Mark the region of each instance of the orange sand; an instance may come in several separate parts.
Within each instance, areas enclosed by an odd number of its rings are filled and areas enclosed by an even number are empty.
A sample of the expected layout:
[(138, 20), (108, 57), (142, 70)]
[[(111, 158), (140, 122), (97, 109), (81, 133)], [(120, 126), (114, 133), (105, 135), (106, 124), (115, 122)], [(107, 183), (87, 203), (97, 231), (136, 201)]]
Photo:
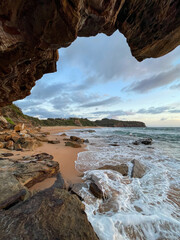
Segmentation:
[[(60, 144), (50, 144), (45, 142), (42, 146), (38, 148), (33, 151), (30, 151), (19, 153), (14, 157), (27, 156), (31, 156), (31, 155), (45, 152), (49, 154), (53, 155), (54, 159), (53, 160), (58, 162), (60, 165), (60, 171), (64, 179), (67, 186), (72, 183), (82, 182), (80, 175), (81, 177), (82, 173), (79, 173), (75, 168), (75, 162), (77, 159), (77, 154), (80, 152), (85, 151), (85, 144), (84, 146), (83, 144), (81, 148), (74, 148), (65, 146), (63, 139), (68, 137), (58, 135), (54, 135), (60, 132), (64, 133), (71, 129), (81, 129), (84, 127), (72, 127), (70, 126), (66, 127), (62, 126), (64, 127), (42, 127), (41, 132), (50, 132), (50, 135), (46, 136), (51, 140), (60, 140)], [(42, 190), (49, 187), (53, 185), (56, 179), (54, 176), (53, 178), (49, 178), (41, 182), (36, 184), (32, 187), (31, 186), (31, 190)]]

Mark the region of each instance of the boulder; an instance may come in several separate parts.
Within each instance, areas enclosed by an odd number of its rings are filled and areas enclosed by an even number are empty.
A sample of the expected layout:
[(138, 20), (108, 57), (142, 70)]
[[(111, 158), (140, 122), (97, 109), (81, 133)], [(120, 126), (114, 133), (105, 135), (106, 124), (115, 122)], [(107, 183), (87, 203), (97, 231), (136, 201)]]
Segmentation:
[(6, 208), (13, 204), (18, 203), (16, 202), (22, 201), (27, 193), (27, 189), (20, 184), (18, 180), (14, 177), (12, 173), (7, 171), (5, 172), (0, 171), (0, 209)]
[(67, 136), (67, 134), (65, 133), (63, 133), (59, 136)]
[(119, 165), (115, 165), (117, 166), (110, 165), (106, 165), (98, 169), (107, 169), (116, 171), (120, 173), (124, 176), (127, 176), (128, 174), (128, 166), (126, 164), (123, 164)]
[(13, 140), (12, 139), (11, 135), (6, 135), (4, 138), (4, 139), (7, 143), (9, 140)]
[(6, 144), (5, 142), (0, 142), (0, 149), (4, 148)]
[(51, 144), (59, 144), (61, 142), (58, 140), (49, 140), (48, 143)]
[(144, 176), (145, 172), (145, 166), (138, 161), (136, 160), (134, 160), (132, 161), (133, 165), (132, 171), (131, 173), (131, 177), (136, 178), (142, 178)]
[(151, 145), (152, 143), (152, 139), (151, 138), (148, 138), (144, 139), (140, 139), (132, 143), (135, 145), (139, 145), (142, 144), (147, 145)]
[(14, 149), (17, 151), (23, 151), (23, 150), (20, 144), (14, 144)]
[(77, 183), (73, 184), (72, 186), (70, 186), (69, 190), (72, 194), (76, 194), (81, 201), (85, 200), (83, 198), (82, 192), (82, 188), (84, 188), (88, 189), (88, 187), (87, 183)]
[(17, 179), (22, 186), (30, 187), (37, 183), (42, 181), (47, 178), (54, 176), (56, 176), (59, 171), (59, 166), (58, 162), (52, 161), (53, 156), (44, 153), (22, 158), (15, 161), (9, 159), (5, 160), (3, 158), (0, 162), (0, 172), (8, 172)]
[(86, 139), (85, 138), (84, 143), (89, 143), (89, 141), (90, 140)]
[(21, 144), (22, 148), (24, 148), (28, 150), (33, 150), (38, 147), (42, 145), (41, 144), (40, 141), (39, 141), (32, 139), (27, 139), (29, 140), (25, 140), (25, 142)]
[(80, 138), (75, 136), (70, 136), (70, 140), (72, 141), (76, 141), (80, 140)]
[(81, 144), (83, 144), (84, 143), (84, 139), (78, 139), (77, 142)]
[(69, 146), (75, 148), (81, 148), (81, 145), (79, 143), (73, 142), (67, 142), (66, 141), (65, 146)]
[(16, 125), (15, 126), (14, 128), (15, 132), (19, 132), (24, 130), (24, 123), (20, 123)]
[(81, 202), (76, 196), (69, 193), (65, 190), (57, 188), (52, 188), (39, 192), (33, 196), (28, 200), (21, 203), (5, 211), (0, 212), (0, 233), (1, 239), (36, 240), (56, 240), (60, 239), (65, 240), (99, 240), (95, 233), (91, 225), (88, 221), (87, 217), (84, 210), (84, 206)]
[(10, 140), (6, 143), (5, 147), (9, 150), (13, 150), (14, 148), (14, 142), (11, 140)]
[(98, 185), (94, 182), (91, 182), (89, 189), (93, 195), (97, 198), (98, 198), (102, 199), (103, 197), (103, 192), (99, 184)]
[(97, 132), (94, 130), (86, 130), (87, 132), (92, 133)]
[(14, 143), (17, 143), (19, 140), (20, 136), (17, 134), (12, 133), (11, 136), (11, 141), (12, 139)]
[(18, 179), (21, 184), (29, 188), (35, 184), (42, 181), (47, 178), (54, 176), (57, 174), (59, 170), (59, 166), (58, 162), (52, 161), (48, 159), (43, 159), (43, 161), (37, 161), (36, 159), (32, 159), (28, 160), (27, 158), (27, 160), (23, 162), (22, 160), (13, 164), (15, 165), (13, 166), (15, 169), (13, 172), (13, 173), (17, 179)]
[(51, 160), (49, 161), (53, 160), (54, 157), (53, 156), (46, 153), (39, 153), (41, 154), (32, 155), (32, 157), (38, 161), (43, 161), (46, 160), (44, 161)]

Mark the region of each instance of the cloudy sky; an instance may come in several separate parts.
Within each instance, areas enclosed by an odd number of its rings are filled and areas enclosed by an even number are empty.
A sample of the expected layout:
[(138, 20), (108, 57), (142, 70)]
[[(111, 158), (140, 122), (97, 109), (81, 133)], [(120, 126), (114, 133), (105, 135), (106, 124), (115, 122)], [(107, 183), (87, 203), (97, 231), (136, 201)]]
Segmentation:
[(131, 55), (130, 50), (123, 35), (116, 31), (110, 38), (102, 34), (95, 37), (89, 38), (79, 38), (68, 48), (59, 50), (60, 57), (57, 66), (57, 72), (45, 75), (42, 79), (37, 81), (35, 87), (31, 90), (31, 95), (22, 100), (14, 102), (23, 110), (25, 114), (42, 118), (55, 117), (60, 117), (64, 118), (73, 117), (86, 117), (92, 120), (99, 119), (106, 117), (122, 120), (135, 120), (144, 121), (147, 126), (180, 126), (180, 46), (173, 51), (165, 56), (157, 59), (147, 59), (140, 63)]

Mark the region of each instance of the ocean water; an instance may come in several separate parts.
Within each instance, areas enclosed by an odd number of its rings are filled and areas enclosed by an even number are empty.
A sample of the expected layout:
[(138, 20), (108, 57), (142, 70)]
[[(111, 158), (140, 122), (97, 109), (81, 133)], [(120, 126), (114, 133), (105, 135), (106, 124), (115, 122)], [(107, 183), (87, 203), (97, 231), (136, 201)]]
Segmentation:
[[(101, 185), (105, 196), (107, 196), (105, 200), (96, 199), (86, 188), (81, 189), (84, 199), (85, 208), (88, 218), (92, 225), (100, 240), (176, 240), (180, 239), (180, 128), (96, 128), (94, 132), (90, 133), (83, 130), (74, 130), (69, 133), (77, 135), (83, 138), (88, 138), (90, 143), (87, 146), (87, 151), (79, 153), (76, 163), (77, 170), (84, 173), (84, 181), (90, 184), (90, 178), (96, 178)], [(137, 160), (145, 166), (146, 172), (142, 178), (130, 178), (133, 158)], [(128, 176), (124, 177), (118, 172), (111, 170), (97, 170), (104, 165), (118, 165), (125, 162), (129, 167), (129, 172)], [(133, 145), (132, 143), (140, 138), (146, 138), (149, 137), (153, 139), (153, 144), (148, 146), (142, 145)], [(120, 146), (110, 146), (115, 143)]]

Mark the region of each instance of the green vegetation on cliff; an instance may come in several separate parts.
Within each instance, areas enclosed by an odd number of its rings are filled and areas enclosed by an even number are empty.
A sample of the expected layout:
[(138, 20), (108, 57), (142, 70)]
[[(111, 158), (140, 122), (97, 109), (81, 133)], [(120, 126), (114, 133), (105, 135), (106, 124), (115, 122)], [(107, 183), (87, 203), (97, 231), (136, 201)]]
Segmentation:
[(104, 127), (146, 127), (145, 123), (138, 121), (121, 121), (113, 119), (103, 118), (105, 119), (95, 121), (96, 125)]
[(21, 109), (14, 104), (12, 104), (12, 105), (4, 107), (1, 110), (2, 115), (4, 116), (9, 123), (14, 124), (18, 123), (19, 122), (23, 122), (26, 124), (28, 124), (36, 126), (87, 126), (91, 127), (95, 126), (110, 127), (146, 127), (146, 126), (143, 122), (135, 121), (121, 121), (113, 119), (109, 119), (105, 118), (101, 120), (93, 121), (91, 121), (86, 118), (70, 118), (66, 119), (60, 118), (49, 118), (45, 120), (41, 120), (37, 118), (26, 115), (21, 111)]

